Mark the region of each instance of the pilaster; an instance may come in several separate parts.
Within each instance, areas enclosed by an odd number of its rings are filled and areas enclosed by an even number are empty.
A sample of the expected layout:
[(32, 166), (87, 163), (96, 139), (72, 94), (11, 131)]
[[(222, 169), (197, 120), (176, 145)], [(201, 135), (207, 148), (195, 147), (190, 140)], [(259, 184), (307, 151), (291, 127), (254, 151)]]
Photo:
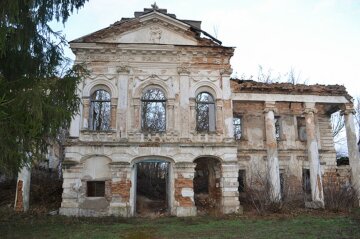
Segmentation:
[(232, 161), (234, 162), (223, 162), (222, 165), (222, 179), (221, 184), (222, 192), (221, 209), (224, 214), (235, 213), (242, 212), (242, 208), (240, 205), (239, 199), (238, 184), (238, 165), (237, 161)]
[(174, 175), (175, 185), (175, 207), (173, 207), (175, 210), (174, 215), (181, 217), (191, 216), (195, 216), (197, 212), (195, 205), (194, 196), (193, 182), (196, 164), (192, 163), (185, 162), (175, 163)]

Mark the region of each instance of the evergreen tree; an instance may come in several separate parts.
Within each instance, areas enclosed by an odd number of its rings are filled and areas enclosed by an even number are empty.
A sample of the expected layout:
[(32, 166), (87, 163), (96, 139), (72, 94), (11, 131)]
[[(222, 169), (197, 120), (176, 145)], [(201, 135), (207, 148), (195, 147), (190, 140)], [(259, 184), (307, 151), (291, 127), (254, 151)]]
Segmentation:
[(72, 116), (77, 112), (80, 101), (76, 94), (77, 85), (83, 73), (80, 67), (74, 67), (63, 72), (64, 66), (67, 60), (64, 56), (62, 49), (66, 42), (61, 33), (55, 32), (49, 27), (48, 23), (53, 20), (65, 23), (71, 13), (84, 5), (89, 0), (0, 0), (0, 7), (0, 173), (16, 173), (23, 165), (42, 158), (47, 149), (48, 142), (56, 138), (61, 127), (68, 126)]

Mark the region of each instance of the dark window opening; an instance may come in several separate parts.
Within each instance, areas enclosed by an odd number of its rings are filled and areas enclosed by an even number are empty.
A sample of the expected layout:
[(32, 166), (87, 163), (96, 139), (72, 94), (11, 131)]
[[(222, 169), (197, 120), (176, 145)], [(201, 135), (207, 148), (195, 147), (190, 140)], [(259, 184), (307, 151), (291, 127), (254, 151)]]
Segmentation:
[(298, 139), (301, 141), (306, 141), (307, 137), (306, 132), (306, 127), (305, 118), (303, 117), (297, 117), (297, 121), (298, 135)]
[(281, 117), (277, 116), (274, 118), (275, 122), (275, 133), (276, 139), (278, 142), (281, 138), (281, 125), (280, 118)]
[(242, 117), (240, 116), (235, 116), (234, 115), (233, 120), (234, 136), (235, 140), (240, 140), (242, 137)]
[(206, 92), (202, 92), (197, 95), (196, 100), (196, 128), (198, 132), (214, 132), (215, 130), (215, 104), (214, 99), (212, 95)]
[(142, 100), (142, 130), (146, 132), (164, 132), (166, 129), (166, 99), (165, 95), (162, 90), (155, 88), (147, 90), (143, 95)]
[(280, 192), (282, 199), (284, 199), (285, 193), (285, 173), (282, 171), (281, 170), (279, 174), (280, 180)]
[(104, 197), (105, 195), (105, 181), (87, 181), (87, 197)]
[(303, 190), (305, 193), (306, 194), (311, 194), (311, 189), (310, 174), (310, 170), (308, 169), (303, 169), (302, 173), (303, 183)]
[(90, 129), (93, 130), (99, 131), (104, 130), (109, 130), (110, 128), (111, 110), (111, 99), (110, 95), (107, 91), (103, 90), (97, 90), (92, 94), (91, 99), (90, 121)]
[(245, 192), (246, 175), (246, 171), (244, 170), (239, 170), (238, 179), (239, 186), (238, 187), (238, 192), (243, 193), (241, 192)]

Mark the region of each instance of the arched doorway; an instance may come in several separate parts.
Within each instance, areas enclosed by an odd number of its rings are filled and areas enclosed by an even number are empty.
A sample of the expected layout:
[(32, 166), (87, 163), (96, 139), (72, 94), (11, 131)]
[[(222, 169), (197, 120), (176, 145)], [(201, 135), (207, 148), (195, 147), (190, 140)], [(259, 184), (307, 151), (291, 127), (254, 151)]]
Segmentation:
[(221, 163), (218, 159), (210, 157), (201, 157), (193, 161), (196, 163), (194, 179), (194, 198), (196, 207), (199, 214), (206, 214), (219, 211), (221, 204), (221, 198), (222, 196), (220, 183), (221, 179)]
[(168, 215), (171, 211), (172, 200), (171, 193), (173, 189), (172, 180), (172, 164), (168, 160), (158, 159), (144, 159), (134, 163), (134, 208), (135, 206), (134, 214), (140, 216)]

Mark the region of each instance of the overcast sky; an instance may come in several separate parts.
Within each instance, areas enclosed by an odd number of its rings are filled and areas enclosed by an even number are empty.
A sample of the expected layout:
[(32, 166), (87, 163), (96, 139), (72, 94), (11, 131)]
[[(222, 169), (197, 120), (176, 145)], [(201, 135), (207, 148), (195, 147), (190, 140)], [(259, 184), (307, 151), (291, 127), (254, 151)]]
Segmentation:
[[(224, 46), (236, 46), (235, 54), (232, 60), (232, 67), (238, 75), (257, 75), (258, 65), (262, 65), (265, 69), (272, 69), (273, 74), (286, 73), (293, 67), (303, 80), (308, 79), (309, 84), (342, 84), (346, 86), (350, 94), (354, 96), (360, 96), (360, 0), (222, 0), (157, 0), (157, 5), (161, 8), (166, 8), (169, 13), (174, 13), (179, 19), (202, 20), (202, 29), (213, 35), (223, 42)], [(61, 29), (69, 41), (108, 26), (123, 17), (133, 17), (133, 13), (151, 5), (155, 1), (143, 0), (90, 0), (84, 7), (70, 17), (64, 28), (57, 25), (56, 29)], [(73, 59), (74, 57), (68, 49), (65, 53)]]

